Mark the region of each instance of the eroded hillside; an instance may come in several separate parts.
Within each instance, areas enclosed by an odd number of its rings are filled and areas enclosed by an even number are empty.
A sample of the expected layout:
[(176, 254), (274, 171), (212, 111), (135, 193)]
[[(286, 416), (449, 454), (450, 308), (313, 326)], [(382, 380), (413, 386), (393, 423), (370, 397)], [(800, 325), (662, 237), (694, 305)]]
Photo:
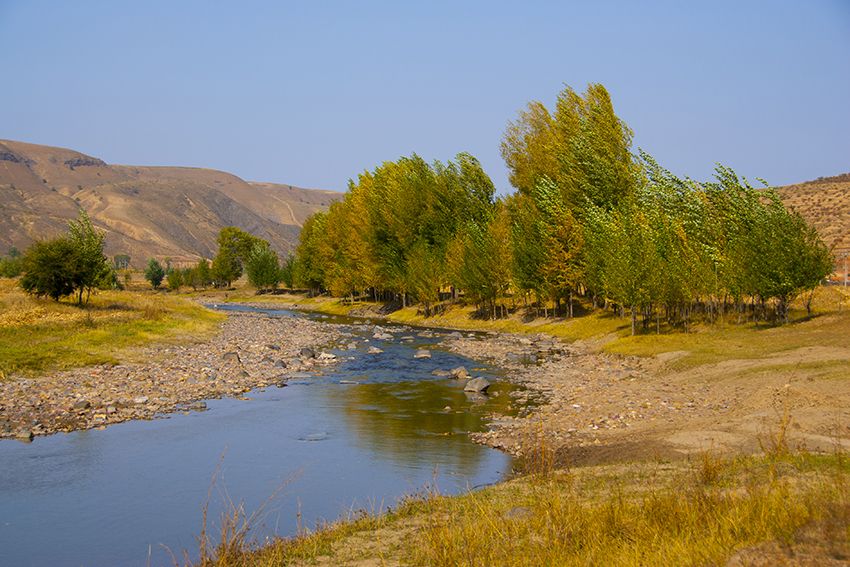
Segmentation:
[(201, 256), (209, 258), (215, 253), (217, 232), (224, 226), (237, 226), (269, 241), (279, 253), (286, 254), (296, 245), (301, 224), (313, 212), (326, 208), (341, 195), (331, 191), (314, 190), (268, 183), (250, 183), (226, 172), (197, 168), (110, 165), (99, 159), (72, 150), (4, 140), (0, 146), (0, 252), (13, 245), (24, 250), (34, 239), (50, 237), (62, 232), (81, 206), (88, 212), (95, 225), (106, 232), (106, 251), (107, 255), (130, 254), (133, 265), (140, 266), (150, 257), (169, 257), (176, 262), (192, 262)]

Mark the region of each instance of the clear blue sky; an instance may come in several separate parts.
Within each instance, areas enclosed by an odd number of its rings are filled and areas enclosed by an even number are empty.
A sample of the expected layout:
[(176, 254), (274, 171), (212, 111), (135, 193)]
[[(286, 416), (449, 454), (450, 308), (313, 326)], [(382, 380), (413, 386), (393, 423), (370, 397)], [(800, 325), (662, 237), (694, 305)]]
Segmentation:
[(383, 161), (416, 152), (427, 159), (447, 160), (461, 150), (477, 155), (501, 191), (510, 189), (498, 146), (506, 124), (532, 98), (550, 105), (565, 83), (582, 90), (588, 82), (602, 82), (612, 94), (616, 111), (635, 130), (635, 142), (676, 173), (705, 179), (719, 161), (746, 175), (781, 184), (850, 171), (850, 0), (775, 1), (563, 2), (356, 2), (80, 1), (0, 0), (0, 43), (4, 80), (0, 92), (0, 137), (74, 148), (114, 163), (205, 166), (230, 171), (246, 179), (281, 182), (310, 187), (344, 189), (348, 178)]

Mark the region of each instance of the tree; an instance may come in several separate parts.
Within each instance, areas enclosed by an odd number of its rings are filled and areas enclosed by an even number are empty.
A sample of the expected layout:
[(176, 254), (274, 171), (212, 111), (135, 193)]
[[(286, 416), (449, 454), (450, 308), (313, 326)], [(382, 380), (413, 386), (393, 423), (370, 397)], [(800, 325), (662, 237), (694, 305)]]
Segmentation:
[(280, 280), (288, 289), (293, 289), (295, 278), (295, 266), (296, 258), (290, 253), (281, 265), (280, 272)]
[(25, 273), (21, 284), (26, 291), (38, 296), (48, 296), (56, 300), (72, 293), (77, 294), (77, 304), (82, 305), (85, 292), (87, 302), (93, 289), (100, 287), (114, 287), (118, 280), (103, 252), (103, 233), (94, 229), (85, 211), (80, 210), (78, 219), (69, 223), (69, 235), (55, 239), (36, 243), (27, 252), (22, 264)]
[(23, 267), (24, 273), (20, 283), (21, 287), (28, 293), (39, 297), (46, 296), (56, 301), (75, 292), (76, 284), (73, 271), (68, 268), (77, 252), (73, 243), (68, 237), (61, 237), (52, 240), (35, 242), (27, 251), (23, 259)]
[(130, 266), (131, 257), (126, 254), (118, 254), (113, 257), (113, 265), (116, 270), (128, 269)]
[(158, 289), (166, 274), (164, 269), (160, 263), (155, 259), (151, 258), (144, 273), (145, 279), (150, 282), (154, 289)]
[(259, 290), (276, 288), (280, 280), (280, 267), (277, 255), (266, 242), (256, 242), (248, 256), (245, 265), (245, 270), (248, 277), (249, 283)]
[(183, 274), (181, 270), (172, 268), (167, 271), (166, 276), (166, 285), (170, 291), (177, 291), (184, 283)]
[(81, 209), (77, 220), (69, 222), (69, 238), (76, 251), (74, 255), (69, 258), (68, 268), (73, 275), (75, 288), (78, 293), (78, 304), (82, 304), (84, 290), (87, 294), (86, 302), (93, 289), (102, 285), (109, 287), (109, 282), (118, 280), (103, 251), (104, 232), (95, 230), (86, 212)]
[(231, 282), (241, 277), (245, 263), (254, 245), (259, 242), (267, 242), (236, 227), (230, 226), (221, 229), (217, 240), (219, 247), (218, 253), (213, 260), (212, 269), (212, 277), (217, 286), (229, 286)]

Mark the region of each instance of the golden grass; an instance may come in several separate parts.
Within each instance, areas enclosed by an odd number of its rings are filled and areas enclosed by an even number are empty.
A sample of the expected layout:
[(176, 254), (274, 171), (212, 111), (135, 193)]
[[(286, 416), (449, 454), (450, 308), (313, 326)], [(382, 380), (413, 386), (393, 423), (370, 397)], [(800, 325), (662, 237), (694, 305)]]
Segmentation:
[(208, 310), (193, 302), (161, 293), (147, 292), (111, 291), (94, 294), (88, 306), (79, 307), (68, 301), (55, 301), (30, 297), (17, 288), (13, 280), (0, 280), (0, 376), (15, 373), (31, 375), (50, 370), (71, 368), (93, 364), (116, 363), (129, 356), (131, 349), (155, 342), (172, 342), (205, 338), (214, 332), (226, 316)]
[(780, 553), (798, 544), (805, 530), (807, 544), (823, 559), (847, 553), (850, 531), (850, 464), (843, 455), (778, 454), (725, 459), (706, 453), (688, 463), (673, 464), (653, 463), (612, 465), (564, 471), (546, 471), (455, 497), (433, 495), (408, 501), (391, 513), (344, 520), (294, 538), (275, 540), (260, 548), (241, 541), (239, 547), (227, 546), (205, 557), (204, 567), (305, 565), (315, 563), (341, 565), (363, 561), (442, 566), (469, 565), (691, 565), (722, 564), (740, 550), (775, 542)]

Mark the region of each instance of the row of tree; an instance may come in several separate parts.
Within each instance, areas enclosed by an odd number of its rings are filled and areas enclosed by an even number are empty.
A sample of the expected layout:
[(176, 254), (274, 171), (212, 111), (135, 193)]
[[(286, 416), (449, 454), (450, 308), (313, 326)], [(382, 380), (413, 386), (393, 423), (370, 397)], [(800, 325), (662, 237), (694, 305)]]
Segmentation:
[(181, 269), (171, 266), (169, 261), (164, 267), (155, 257), (150, 259), (143, 274), (155, 290), (164, 282), (169, 290), (176, 290), (183, 286), (189, 286), (195, 289), (211, 287), (228, 287), (245, 273), (250, 284), (259, 290), (275, 289), (282, 281), (292, 288), (292, 258), (288, 258), (282, 265), (277, 255), (268, 242), (236, 227), (225, 227), (220, 232), (218, 238), (218, 251), (211, 264), (208, 260), (202, 258), (195, 266)]
[(718, 166), (714, 181), (702, 183), (674, 176), (646, 154), (631, 152), (632, 131), (615, 115), (609, 95), (602, 85), (590, 85), (582, 95), (566, 87), (551, 113), (542, 103), (532, 102), (507, 129), (501, 146), (516, 193), (496, 200), (492, 182), (472, 155), (459, 154), (453, 162), (429, 164), (416, 155), (385, 163), (351, 181), (345, 199), (310, 217), (304, 225), (293, 268), (297, 284), (346, 296), (398, 297), (404, 305), (410, 300), (421, 302), (427, 315), (439, 300), (461, 292), (494, 317), (521, 302), (542, 311), (573, 315), (576, 295), (588, 298), (585, 303), (611, 308), (631, 316), (633, 333), (640, 318), (645, 326), (663, 321), (686, 326), (694, 310), (713, 318), (729, 309), (787, 320), (789, 303), (806, 290), (813, 290), (833, 269), (831, 252), (797, 213), (787, 210), (772, 189), (753, 187), (729, 168)]

